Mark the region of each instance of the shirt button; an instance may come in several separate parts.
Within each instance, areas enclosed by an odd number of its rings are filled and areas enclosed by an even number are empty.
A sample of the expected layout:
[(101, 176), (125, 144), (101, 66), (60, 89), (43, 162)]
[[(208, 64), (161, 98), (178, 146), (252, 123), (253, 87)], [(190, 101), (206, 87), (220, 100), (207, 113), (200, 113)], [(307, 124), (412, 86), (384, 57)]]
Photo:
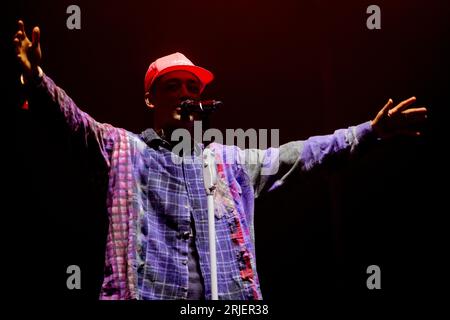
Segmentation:
[(183, 265), (187, 265), (188, 264), (188, 260), (183, 260), (182, 263)]

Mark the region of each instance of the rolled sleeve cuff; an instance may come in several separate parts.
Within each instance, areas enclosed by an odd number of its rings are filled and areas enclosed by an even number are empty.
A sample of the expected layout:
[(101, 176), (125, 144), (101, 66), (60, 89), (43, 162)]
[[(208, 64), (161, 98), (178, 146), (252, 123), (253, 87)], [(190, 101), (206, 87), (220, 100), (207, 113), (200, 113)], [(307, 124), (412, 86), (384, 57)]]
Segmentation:
[(377, 140), (377, 137), (373, 128), (371, 124), (371, 121), (368, 121), (361, 124), (360, 124), (355, 127), (355, 133), (358, 143), (361, 143), (367, 141), (373, 141)]

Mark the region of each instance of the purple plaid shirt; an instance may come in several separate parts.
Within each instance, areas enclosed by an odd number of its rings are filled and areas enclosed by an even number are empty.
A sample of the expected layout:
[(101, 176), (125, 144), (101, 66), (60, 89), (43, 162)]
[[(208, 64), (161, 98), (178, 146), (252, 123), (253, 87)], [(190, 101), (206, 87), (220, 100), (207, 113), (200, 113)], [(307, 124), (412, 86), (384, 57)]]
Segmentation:
[[(77, 107), (70, 97), (44, 74), (37, 83), (28, 86), (30, 107), (34, 110), (50, 108), (60, 113), (74, 137), (78, 137), (87, 149), (99, 153), (107, 168), (108, 188), (106, 203), (109, 216), (109, 227), (107, 241), (104, 277), (100, 299), (186, 299), (188, 291), (188, 247), (191, 218), (194, 224), (196, 233), (195, 243), (198, 253), (201, 273), (205, 281), (205, 299), (211, 299), (207, 210), (207, 199), (204, 187), (201, 161), (195, 154), (183, 156), (181, 163), (172, 161), (176, 157), (167, 144), (150, 128), (139, 135), (98, 122)], [(338, 130), (332, 135), (312, 137), (307, 140), (290, 142), (277, 148), (242, 150), (235, 146), (229, 146), (213, 143), (209, 145), (215, 155), (218, 178), (214, 199), (215, 203), (216, 244), (219, 299), (249, 300), (262, 298), (256, 269), (253, 225), (254, 199), (262, 192), (278, 187), (289, 177), (322, 163), (327, 156), (344, 151), (351, 152), (364, 140), (374, 136), (369, 121), (358, 126)]]

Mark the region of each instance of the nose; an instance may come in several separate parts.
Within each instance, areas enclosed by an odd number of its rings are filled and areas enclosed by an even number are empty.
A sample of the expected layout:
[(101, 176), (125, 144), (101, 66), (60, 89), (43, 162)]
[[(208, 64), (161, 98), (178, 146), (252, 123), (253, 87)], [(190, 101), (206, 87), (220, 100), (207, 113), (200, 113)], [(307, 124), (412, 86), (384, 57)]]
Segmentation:
[(195, 97), (195, 96), (188, 88), (186, 83), (183, 83), (180, 88), (179, 94), (179, 98), (180, 102), (189, 99), (194, 99)]
[(180, 93), (182, 97), (188, 97), (188, 99), (191, 95), (191, 94), (188, 88), (186, 83), (182, 83), (181, 88), (181, 89)]

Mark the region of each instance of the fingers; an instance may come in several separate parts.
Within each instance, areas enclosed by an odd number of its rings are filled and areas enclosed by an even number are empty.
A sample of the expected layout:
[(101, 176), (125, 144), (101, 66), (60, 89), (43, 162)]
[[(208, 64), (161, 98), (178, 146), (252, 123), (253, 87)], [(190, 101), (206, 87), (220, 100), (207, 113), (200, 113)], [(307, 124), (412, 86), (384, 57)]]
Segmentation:
[(376, 117), (372, 122), (373, 129), (381, 138), (385, 138), (397, 135), (416, 136), (421, 136), (422, 126), (427, 118), (427, 108), (422, 106), (408, 108), (416, 101), (416, 97), (411, 97), (411, 98), (404, 100), (393, 108), (392, 109), (393, 103), (392, 99), (389, 99), (385, 106), (381, 109)]
[(22, 20), (19, 20), (18, 23), (19, 31), (21, 31), (25, 36), (25, 29), (24, 24)]
[(13, 42), (15, 49), (16, 54), (20, 54), (22, 41), (25, 39), (25, 35), (23, 22), (20, 19), (18, 22), (18, 29), (19, 29), (14, 36)]
[(19, 20), (18, 23), (18, 30), (14, 36), (14, 38), (13, 42), (16, 48), (16, 53), (21, 43), (26, 37), (25, 31), (24, 29), (24, 25), (23, 21)]
[(16, 38), (20, 40), (23, 40), (25, 38), (24, 35), (22, 31), (18, 31), (15, 35), (15, 39)]
[(403, 101), (396, 106), (395, 108), (391, 109), (389, 114), (390, 114), (401, 111), (408, 107), (408, 106), (412, 104), (416, 101), (416, 97), (412, 97), (408, 99)]
[(393, 104), (393, 100), (391, 99), (388, 100), (388, 101), (382, 109), (381, 112), (383, 114), (388, 113), (389, 110)]
[(22, 31), (18, 31), (14, 36), (14, 40), (16, 40), (17, 38), (18, 42), (19, 42), (24, 40), (25, 38), (24, 33)]
[(22, 20), (18, 20), (18, 30), (15, 35), (13, 41), (15, 48), (16, 55), (23, 69), (24, 73), (28, 77), (33, 77), (37, 72), (41, 57), (40, 42), (40, 31), (39, 27), (34, 27), (32, 31), (32, 35), (31, 37), (32, 41), (26, 36), (24, 24)]
[(426, 121), (427, 117), (427, 110), (424, 106), (420, 108), (414, 108), (406, 110), (400, 113), (404, 116), (404, 117), (406, 121), (405, 125), (408, 126), (418, 124), (420, 124)]
[(421, 107), (417, 108), (411, 108), (406, 110), (401, 113), (409, 115), (411, 114), (426, 115), (428, 111), (426, 107)]
[(417, 137), (422, 135), (423, 134), (419, 131), (411, 130), (403, 130), (399, 132), (400, 135), (412, 137)]
[(40, 31), (39, 27), (35, 27), (33, 28), (32, 37), (32, 47), (34, 48), (38, 47), (40, 40)]
[[(26, 36), (24, 24), (22, 20), (18, 20), (18, 25), (19, 29), (15, 35), (13, 41), (16, 46), (17, 46), (21, 43), (20, 42), (28, 38)], [(40, 41), (40, 30), (37, 26), (33, 28), (32, 35), (32, 41), (31, 46), (35, 48), (39, 45)]]
[(26, 34), (24, 24), (22, 20), (19, 20), (18, 23), (18, 31), (15, 36), (19, 38), (19, 40), (24, 40), (22, 39), (26, 38)]

